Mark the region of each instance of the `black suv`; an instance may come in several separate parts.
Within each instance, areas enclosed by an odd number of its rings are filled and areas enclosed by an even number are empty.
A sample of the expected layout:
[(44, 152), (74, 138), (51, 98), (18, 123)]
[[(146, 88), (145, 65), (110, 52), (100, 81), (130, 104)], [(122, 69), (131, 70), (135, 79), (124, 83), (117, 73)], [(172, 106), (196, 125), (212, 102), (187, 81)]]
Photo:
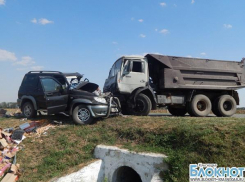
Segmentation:
[(115, 113), (119, 112), (120, 104), (118, 99), (113, 97), (109, 94), (103, 94), (103, 97), (98, 91), (99, 88), (97, 84), (92, 83), (87, 79), (81, 81), (83, 76), (79, 73), (63, 73), (55, 71), (31, 71), (26, 74), (19, 89), (18, 96), (18, 105), (21, 109), (23, 114), (26, 118), (32, 118), (36, 116), (38, 111), (45, 111), (49, 114), (56, 114), (60, 112), (64, 112), (72, 116), (74, 121), (78, 124), (88, 124), (92, 122), (94, 118), (103, 117), (108, 117), (112, 112)]

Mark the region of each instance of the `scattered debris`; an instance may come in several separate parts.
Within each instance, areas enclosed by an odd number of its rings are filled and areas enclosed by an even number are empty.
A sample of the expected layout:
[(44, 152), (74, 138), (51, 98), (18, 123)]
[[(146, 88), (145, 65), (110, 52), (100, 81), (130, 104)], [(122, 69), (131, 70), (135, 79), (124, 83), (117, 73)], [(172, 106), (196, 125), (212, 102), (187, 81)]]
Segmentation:
[(17, 140), (13, 140), (13, 142), (16, 142), (14, 143), (19, 144), (27, 137), (23, 135), (21, 139)]
[(2, 130), (5, 132), (10, 133), (15, 129), (11, 127), (12, 128), (6, 128)]
[[(0, 118), (4, 117), (8, 118), (12, 117), (16, 117), (21, 118), (22, 117), (22, 113), (20, 109), (18, 109), (14, 112), (8, 113), (8, 111), (4, 109), (0, 109)], [(20, 120), (23, 121), (27, 120), (27, 118), (23, 118), (23, 119)]]
[(3, 117), (5, 117), (5, 114), (8, 112), (6, 110), (2, 109), (0, 109), (0, 118)]
[(29, 123), (30, 126), (24, 129), (26, 133), (35, 132), (35, 131), (38, 126), (37, 122), (33, 121), (34, 122)]
[(1, 109), (0, 110), (0, 114), (6, 114), (7, 110)]
[(36, 137), (39, 137), (45, 132), (51, 128), (57, 127), (56, 126), (49, 124), (50, 125), (43, 126), (39, 128), (37, 128), (36, 133)]
[(21, 121), (27, 121), (27, 118), (23, 118), (21, 119), (19, 120)]
[(3, 138), (1, 140), (0, 138), (0, 142), (1, 144), (4, 148), (8, 146), (8, 145), (7, 141)]
[(20, 174), (19, 171), (19, 164), (14, 164), (17, 162), (14, 159), (16, 155), (17, 151), (19, 151), (19, 148), (12, 138), (15, 138), (12, 136), (16, 136), (13, 134), (18, 132), (15, 131), (17, 130), (13, 131), (12, 128), (8, 128), (4, 129), (0, 128), (0, 151), (1, 149), (0, 158), (0, 179), (2, 178), (1, 182), (13, 182), (17, 181)]
[(18, 130), (14, 130), (14, 132), (12, 134), (11, 139), (14, 140), (22, 140), (23, 134), (24, 134), (24, 130), (20, 129), (16, 129)]
[(57, 121), (54, 120), (53, 123), (55, 124), (62, 125), (62, 122), (60, 121), (61, 122)]
[(30, 125), (27, 121), (27, 123), (24, 123), (19, 126), (21, 130), (22, 129), (23, 130), (31, 126)]
[[(15, 128), (10, 127), (8, 128), (0, 128), (0, 181), (3, 182), (14, 182), (18, 180), (21, 174), (20, 172), (20, 168), (19, 164), (16, 164), (16, 155), (19, 150), (23, 150), (24, 149), (24, 145), (20, 144), (26, 137), (30, 137), (34, 138), (33, 143), (37, 138), (41, 138), (37, 141), (35, 141), (39, 143), (43, 143), (41, 136), (48, 136), (48, 132), (47, 132), (50, 128), (54, 128), (63, 124), (62, 123), (61, 121), (54, 121), (50, 122), (50, 121), (44, 119), (39, 121), (33, 121), (29, 122), (25, 117), (24, 119), (20, 121), (28, 121), (24, 123), (19, 125), (19, 127)], [(5, 112), (1, 110), (1, 113)]]
[(9, 173), (6, 174), (4, 178), (3, 178), (1, 182), (14, 182), (18, 180), (18, 179), (21, 175), (20, 170), (19, 171), (20, 165), (18, 164), (12, 164), (10, 170), (9, 169)]
[(15, 111), (13, 115), (16, 117), (22, 117), (22, 113), (20, 109), (16, 110), (18, 111)]
[(5, 177), (3, 178), (1, 182), (14, 182), (18, 180), (18, 176), (12, 173), (7, 173)]

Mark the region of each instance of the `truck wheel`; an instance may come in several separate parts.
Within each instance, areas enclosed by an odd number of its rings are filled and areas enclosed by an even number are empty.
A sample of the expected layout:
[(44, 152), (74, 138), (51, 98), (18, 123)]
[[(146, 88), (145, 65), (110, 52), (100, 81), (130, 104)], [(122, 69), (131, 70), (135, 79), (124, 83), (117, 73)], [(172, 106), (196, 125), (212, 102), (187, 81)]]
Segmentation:
[(204, 117), (208, 115), (211, 112), (212, 106), (210, 99), (207, 96), (203, 95), (199, 94), (201, 95), (195, 95), (190, 104), (190, 108), (194, 115), (195, 116), (200, 117)]
[(185, 115), (187, 112), (186, 108), (184, 107), (179, 108), (171, 106), (168, 106), (168, 111), (174, 116), (185, 116)]
[(91, 114), (91, 113), (87, 107), (83, 105), (78, 105), (78, 107), (77, 105), (73, 111), (73, 114), (72, 114), (74, 122), (81, 125), (86, 124), (90, 124), (92, 123), (94, 119), (92, 115)]
[(131, 112), (133, 115), (142, 116), (147, 116), (151, 110), (151, 101), (148, 96), (145, 96), (147, 95), (141, 93), (141, 94), (138, 95), (136, 99), (136, 106), (133, 108), (131, 108)]
[(129, 109), (128, 109), (127, 105), (122, 105), (121, 108), (121, 113), (124, 115), (130, 115)]
[(217, 108), (221, 116), (225, 117), (229, 117), (235, 114), (236, 113), (237, 105), (235, 100), (232, 96), (228, 95), (224, 95), (220, 97), (218, 101)]
[(215, 100), (212, 105), (212, 110), (213, 114), (214, 114), (219, 117), (222, 116), (218, 109), (218, 104), (219, 98), (215, 99)]
[(29, 119), (32, 118), (36, 117), (37, 116), (37, 112), (34, 108), (33, 104), (30, 102), (25, 102), (22, 106), (21, 111), (22, 109), (22, 113), (24, 117)]
[(191, 116), (195, 116), (191, 108), (191, 103), (189, 101), (186, 105), (188, 114)]

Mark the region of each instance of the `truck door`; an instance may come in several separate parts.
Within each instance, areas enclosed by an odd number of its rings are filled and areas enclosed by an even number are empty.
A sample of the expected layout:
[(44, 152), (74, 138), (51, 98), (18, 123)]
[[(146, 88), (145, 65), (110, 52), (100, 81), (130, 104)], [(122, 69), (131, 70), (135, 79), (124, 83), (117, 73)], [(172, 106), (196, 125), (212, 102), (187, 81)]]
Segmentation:
[(147, 67), (148, 65), (146, 61), (145, 60), (135, 59), (125, 59), (124, 62), (123, 69), (120, 80), (118, 84), (118, 85), (120, 92), (125, 93), (131, 93), (136, 89), (140, 87), (145, 87), (147, 82), (149, 81), (148, 78), (148, 71)]
[(65, 111), (68, 101), (68, 95), (66, 91), (64, 90), (63, 90), (62, 86), (58, 81), (51, 77), (41, 77), (40, 79), (44, 92), (44, 97), (46, 100), (46, 107), (48, 111), (48, 114), (54, 114), (56, 113)]
[(117, 84), (118, 73), (120, 76), (120, 72), (122, 63), (122, 59), (120, 59), (116, 61), (112, 67), (110, 71), (109, 76), (106, 80), (104, 86), (104, 90), (102, 91), (106, 92), (110, 92), (114, 93), (117, 92), (118, 84), (117, 86), (118, 82)]

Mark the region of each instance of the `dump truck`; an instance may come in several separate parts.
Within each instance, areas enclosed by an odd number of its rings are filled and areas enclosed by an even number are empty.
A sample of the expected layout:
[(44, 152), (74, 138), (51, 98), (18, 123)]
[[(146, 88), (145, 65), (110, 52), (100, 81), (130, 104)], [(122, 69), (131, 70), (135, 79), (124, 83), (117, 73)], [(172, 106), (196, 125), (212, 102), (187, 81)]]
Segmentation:
[(175, 116), (183, 116), (188, 113), (190, 116), (203, 117), (208, 116), (212, 111), (216, 116), (223, 117), (229, 117), (236, 113), (236, 109), (239, 104), (239, 96), (236, 90), (240, 89), (245, 87), (245, 70), (244, 65), (245, 59), (239, 62), (233, 61), (228, 61), (205, 59), (183, 57), (169, 56), (152, 54), (148, 54), (144, 57), (138, 56), (124, 56), (120, 58), (115, 62), (110, 70), (109, 75), (105, 82), (103, 92), (111, 92), (120, 100), (123, 114), (148, 115), (151, 110), (155, 110), (158, 107), (167, 107), (169, 112)]

